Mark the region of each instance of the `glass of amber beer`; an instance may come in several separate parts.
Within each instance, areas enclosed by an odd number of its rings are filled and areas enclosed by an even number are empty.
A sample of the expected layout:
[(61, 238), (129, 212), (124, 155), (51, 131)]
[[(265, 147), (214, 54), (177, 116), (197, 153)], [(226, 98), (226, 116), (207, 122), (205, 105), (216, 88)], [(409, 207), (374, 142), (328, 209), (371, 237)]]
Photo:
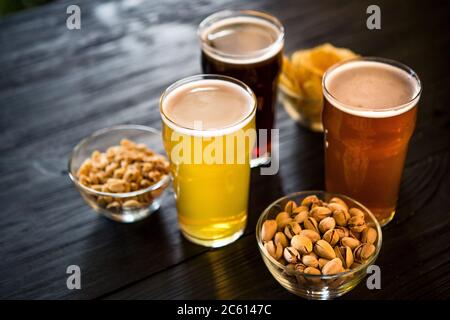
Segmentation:
[(180, 228), (184, 236), (192, 242), (209, 247), (219, 247), (235, 241), (243, 232), (247, 219), (247, 209), (249, 189), (251, 152), (256, 138), (255, 121), (256, 99), (250, 88), (240, 81), (229, 77), (216, 75), (198, 75), (181, 80), (170, 86), (163, 94), (160, 101), (160, 110), (163, 127), (163, 141), (170, 163)]
[(327, 191), (345, 194), (361, 202), (371, 210), (383, 226), (394, 217), (401, 178), (409, 142), (415, 126), (417, 107), (421, 92), (421, 83), (415, 72), (405, 65), (391, 60), (378, 58), (362, 58), (344, 62), (331, 67), (325, 74), (322, 81), (324, 97), (323, 123), (325, 131), (325, 182)]
[(258, 142), (253, 152), (252, 168), (270, 162), (271, 146), (271, 130), (274, 125), (278, 76), (281, 71), (284, 42), (284, 28), (278, 19), (265, 13), (249, 10), (224, 10), (209, 16), (200, 23), (198, 30), (198, 34), (202, 48), (201, 61), (203, 72), (230, 76), (242, 81), (252, 89), (257, 98), (256, 127), (268, 131), (265, 139), (258, 137)]

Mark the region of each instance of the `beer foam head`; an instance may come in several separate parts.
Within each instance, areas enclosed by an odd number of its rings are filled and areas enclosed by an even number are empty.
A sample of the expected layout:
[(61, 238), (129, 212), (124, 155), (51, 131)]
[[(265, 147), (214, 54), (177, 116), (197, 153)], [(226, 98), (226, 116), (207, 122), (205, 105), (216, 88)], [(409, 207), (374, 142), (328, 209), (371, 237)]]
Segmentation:
[[(161, 98), (161, 103), (160, 107), (163, 120), (169, 127), (178, 132), (184, 134), (198, 136), (218, 136), (228, 134), (240, 129), (250, 122), (253, 117), (256, 110), (256, 100), (251, 90), (242, 83), (232, 78), (221, 76), (217, 78), (204, 78), (204, 76), (194, 76), (180, 81), (168, 88)], [(225, 80), (232, 79), (233, 81)]]
[(362, 117), (377, 118), (382, 118), (389, 117), (401, 114), (413, 108), (417, 103), (420, 96), (421, 88), (420, 81), (416, 74), (409, 68), (396, 62), (385, 59), (363, 58), (345, 62), (329, 69), (323, 77), (323, 81), (324, 95), (332, 105), (347, 113)]
[(198, 32), (203, 51), (215, 60), (233, 64), (250, 64), (264, 61), (276, 55), (282, 48), (284, 44), (284, 29), (280, 22), (275, 18), (266, 14), (250, 10), (236, 11), (228, 10), (219, 12), (208, 17), (202, 21), (199, 27)]

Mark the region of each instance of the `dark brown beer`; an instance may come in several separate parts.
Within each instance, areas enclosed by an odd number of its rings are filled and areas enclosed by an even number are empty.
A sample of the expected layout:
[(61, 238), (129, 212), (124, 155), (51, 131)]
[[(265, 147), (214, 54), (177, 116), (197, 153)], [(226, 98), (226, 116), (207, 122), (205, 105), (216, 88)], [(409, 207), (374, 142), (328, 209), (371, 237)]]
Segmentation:
[(263, 146), (258, 142), (254, 157), (264, 157), (262, 150), (266, 149), (269, 155), (271, 150), (270, 129), (274, 127), (275, 108), (278, 76), (281, 70), (284, 30), (280, 23), (274, 18), (262, 13), (250, 11), (224, 11), (210, 16), (201, 23), (199, 29), (199, 34), (202, 44), (202, 51), (201, 60), (203, 72), (210, 74), (223, 74), (239, 79), (248, 85), (254, 92), (258, 101), (258, 107), (256, 115), (256, 123), (257, 129), (268, 129), (267, 145)]
[(414, 130), (417, 111), (417, 105), (420, 95), (420, 82), (414, 72), (405, 66), (392, 61), (368, 58), (350, 61), (333, 68), (326, 73), (323, 80), (324, 96), (323, 122), (325, 130), (325, 178), (327, 191), (341, 193), (352, 197), (367, 206), (374, 214), (382, 225), (388, 223), (394, 215), (408, 144)]

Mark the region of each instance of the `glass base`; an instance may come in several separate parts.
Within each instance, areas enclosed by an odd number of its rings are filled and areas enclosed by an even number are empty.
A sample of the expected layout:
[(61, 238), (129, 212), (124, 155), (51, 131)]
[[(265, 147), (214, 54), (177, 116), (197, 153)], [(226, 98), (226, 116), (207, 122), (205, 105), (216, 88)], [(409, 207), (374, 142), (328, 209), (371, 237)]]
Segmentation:
[(390, 222), (391, 222), (394, 217), (396, 211), (394, 210), (393, 210), (390, 215), (382, 219), (378, 218), (375, 214), (375, 216), (377, 219), (381, 227), (387, 226), (386, 225)]
[(267, 153), (263, 155), (256, 158), (251, 159), (250, 164), (251, 168), (255, 168), (260, 166), (268, 164), (271, 160), (271, 157), (269, 153)]
[(186, 239), (196, 244), (201, 245), (207, 247), (215, 248), (222, 247), (234, 242), (235, 241), (244, 233), (244, 229), (242, 229), (235, 233), (230, 236), (218, 239), (202, 239), (194, 237), (182, 231), (181, 232)]

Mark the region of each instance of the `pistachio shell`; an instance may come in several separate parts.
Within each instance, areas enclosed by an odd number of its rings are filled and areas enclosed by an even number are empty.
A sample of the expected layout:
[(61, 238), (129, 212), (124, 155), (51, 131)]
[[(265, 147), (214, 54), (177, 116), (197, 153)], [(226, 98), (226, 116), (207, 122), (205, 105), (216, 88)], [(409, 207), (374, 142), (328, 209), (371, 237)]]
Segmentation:
[(340, 226), (346, 226), (349, 218), (350, 218), (350, 216), (348, 212), (343, 210), (335, 210), (332, 215), (335, 220), (337, 225)]
[(336, 225), (334, 218), (330, 217), (327, 217), (320, 221), (319, 226), (318, 225), (320, 232), (324, 233), (328, 231), (329, 230), (333, 230)]
[(319, 275), (321, 274), (321, 271), (319, 269), (312, 267), (306, 267), (303, 272), (306, 274)]
[(302, 258), (302, 263), (307, 266), (317, 268), (319, 265), (318, 259), (314, 256), (310, 255), (304, 255)]
[(300, 233), (302, 230), (300, 226), (297, 222), (291, 222), (287, 224), (284, 229), (284, 233), (288, 239), (292, 239), (292, 237)]
[(342, 261), (338, 258), (334, 258), (324, 265), (322, 269), (322, 273), (325, 275), (337, 274), (343, 271)]
[(320, 240), (315, 243), (314, 248), (315, 253), (320, 257), (331, 260), (335, 258), (336, 256), (334, 251), (330, 244), (324, 240)]
[(373, 244), (377, 239), (377, 232), (374, 228), (370, 227), (368, 227), (362, 231), (361, 236), (361, 242)]
[(324, 265), (330, 261), (330, 260), (323, 258), (319, 258), (318, 260), (319, 264), (319, 268), (322, 269)]
[(301, 206), (305, 206), (309, 208), (311, 207), (313, 203), (316, 203), (320, 201), (316, 195), (311, 195), (304, 198), (301, 203)]
[(307, 254), (311, 252), (313, 248), (312, 242), (311, 241), (308, 237), (300, 235), (295, 235), (291, 240), (291, 246), (298, 250), (301, 254)]
[(319, 206), (314, 208), (310, 211), (310, 215), (318, 221), (318, 222), (326, 218), (331, 216), (332, 213), (330, 209), (328, 208)]
[(318, 232), (319, 232), (318, 225), (317, 221), (312, 217), (309, 217), (305, 220), (304, 225), (305, 229), (312, 230)]
[(313, 243), (318, 242), (316, 241), (320, 240), (320, 234), (318, 232), (311, 230), (305, 229), (300, 232), (300, 236), (301, 235), (308, 237), (312, 242)]
[(279, 242), (283, 247), (287, 247), (289, 244), (289, 242), (286, 236), (283, 232), (278, 232), (275, 234), (274, 241), (274, 242), (276, 246)]
[(300, 255), (298, 251), (295, 248), (291, 247), (286, 247), (283, 252), (283, 255), (285, 259), (288, 263), (297, 263), (300, 259)]
[(332, 246), (336, 245), (340, 239), (338, 231), (334, 229), (333, 229), (325, 232), (322, 238), (326, 241)]
[(280, 212), (276, 217), (276, 219), (275, 219), (279, 229), (282, 230), (291, 220), (290, 215), (286, 212)]
[(359, 240), (349, 237), (345, 237), (341, 239), (341, 243), (342, 245), (350, 247), (351, 250), (353, 250), (361, 244)]
[(296, 210), (292, 213), (296, 215), (293, 218), (295, 222), (299, 223), (303, 223), (308, 217), (308, 212), (307, 210), (297, 211)]
[(265, 220), (262, 226), (261, 234), (261, 238), (263, 241), (267, 241), (271, 240), (274, 236), (276, 232), (277, 228), (277, 224), (275, 220)]
[(345, 201), (338, 197), (332, 197), (334, 198), (330, 199), (329, 203), (332, 204), (338, 204), (344, 207), (347, 212), (348, 208), (348, 207)]
[(291, 200), (287, 202), (285, 206), (284, 211), (288, 213), (289, 214), (291, 214), (293, 211), (297, 206), (297, 204), (295, 203), (296, 202)]

